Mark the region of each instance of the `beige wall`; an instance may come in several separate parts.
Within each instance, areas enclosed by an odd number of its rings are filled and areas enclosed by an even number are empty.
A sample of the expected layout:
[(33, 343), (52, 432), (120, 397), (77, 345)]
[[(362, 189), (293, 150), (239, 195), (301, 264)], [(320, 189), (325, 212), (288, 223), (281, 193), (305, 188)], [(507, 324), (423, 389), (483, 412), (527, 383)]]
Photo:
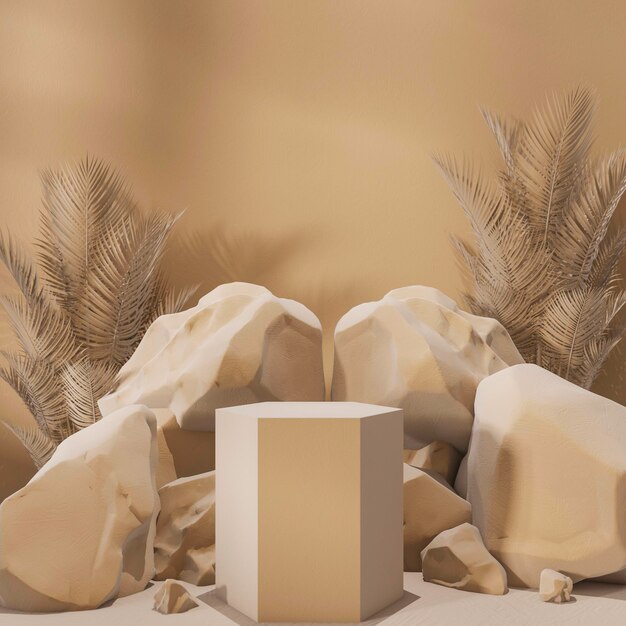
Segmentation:
[[(458, 298), (461, 283), (447, 239), (450, 232), (467, 232), (462, 214), (428, 157), (434, 151), (468, 152), (492, 164), (496, 153), (475, 105), (479, 104), (523, 116), (544, 93), (582, 83), (595, 86), (599, 94), (598, 149), (626, 143), (626, 83), (624, 79), (626, 4), (620, 1), (524, 0), (335, 1), (162, 0), (0, 0), (0, 220), (26, 238), (33, 236), (39, 202), (38, 169), (90, 152), (110, 159), (126, 171), (145, 206), (188, 210), (179, 231), (186, 248), (171, 255), (172, 272), (177, 280), (198, 280), (205, 289), (231, 277), (263, 283), (280, 295), (296, 298), (314, 309), (330, 332), (338, 316), (358, 302), (379, 297), (391, 288), (412, 283), (431, 284)], [(613, 357), (597, 390), (626, 403), (624, 349)], [(0, 480), (16, 485), (26, 475), (14, 468), (28, 465), (23, 454), (9, 450), (5, 437), (0, 443)], [(2, 389), (3, 418), (18, 416), (20, 409), (9, 391)]]

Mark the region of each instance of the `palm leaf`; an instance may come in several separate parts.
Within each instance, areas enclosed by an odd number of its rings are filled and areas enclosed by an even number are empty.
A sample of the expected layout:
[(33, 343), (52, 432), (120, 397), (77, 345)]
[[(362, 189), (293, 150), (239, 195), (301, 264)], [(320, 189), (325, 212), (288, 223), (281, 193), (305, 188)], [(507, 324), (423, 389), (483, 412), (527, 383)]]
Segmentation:
[(599, 247), (598, 252), (592, 266), (588, 280), (589, 284), (599, 287), (611, 285), (618, 276), (617, 271), (620, 262), (623, 257), (626, 250), (626, 225), (620, 228), (608, 232)]
[(12, 387), (20, 397), (35, 419), (40, 429), (56, 442), (61, 441), (64, 437), (66, 431), (65, 427), (66, 415), (64, 400), (59, 385), (59, 380), (53, 368), (47, 363), (25, 355), (5, 353), (6, 366), (0, 367), (0, 377)]
[(606, 236), (616, 209), (626, 189), (626, 152), (621, 151), (600, 162), (593, 172), (579, 196), (575, 199), (564, 213), (562, 223), (555, 237), (555, 256), (561, 264), (561, 269), (564, 276), (570, 276), (574, 283), (582, 284), (588, 279)]
[(583, 363), (579, 371), (577, 383), (584, 388), (588, 389), (601, 371), (610, 353), (621, 339), (623, 331), (619, 337), (611, 336), (602, 336), (595, 338), (585, 346)]
[(193, 290), (170, 291), (161, 268), (164, 250), (171, 230), (180, 216), (153, 215), (143, 218), (135, 208), (128, 188), (122, 177), (104, 162), (88, 157), (78, 163), (42, 173), (43, 209), (41, 215), (41, 236), (37, 242), (39, 271), (10, 237), (0, 235), (0, 258), (14, 278), (21, 292), (16, 296), (0, 298), (21, 349), (21, 354), (6, 355), (6, 366), (0, 369), (0, 376), (14, 388), (34, 416), (40, 430), (16, 430), (37, 463), (43, 462), (54, 444), (99, 419), (97, 400), (112, 388), (116, 373), (138, 345), (147, 327), (157, 314), (181, 309)]
[(481, 174), (467, 161), (459, 162), (453, 158), (446, 155), (435, 155), (433, 159), (447, 181), (460, 204), (475, 234), (479, 234), (489, 231), (499, 220), (504, 219), (506, 212), (509, 207), (503, 200), (496, 187), (492, 185), (489, 181), (485, 181)]
[(525, 293), (516, 291), (505, 284), (494, 282), (483, 281), (476, 284), (473, 293), (466, 298), (472, 311), (477, 314), (497, 319), (508, 331), (514, 343), (525, 360), (532, 360), (535, 355), (537, 339), (536, 334), (536, 326), (539, 313), (528, 301)]
[(89, 305), (85, 312), (86, 319), (81, 323), (90, 330), (86, 341), (91, 359), (111, 361), (121, 365), (128, 359), (134, 350), (153, 311), (153, 302), (159, 279), (158, 270), (169, 234), (178, 217), (155, 215), (143, 220), (131, 219), (124, 220), (99, 240), (95, 256), (101, 261), (94, 267), (88, 287)]
[(74, 357), (79, 351), (71, 325), (62, 311), (44, 301), (39, 302), (32, 306), (21, 296), (13, 297), (5, 296), (0, 298), (0, 305), (5, 311), (13, 331), (24, 353), (35, 359), (46, 361), (52, 361), (61, 364)]
[(514, 167), (519, 149), (520, 139), (524, 130), (524, 126), (521, 121), (514, 119), (508, 119), (491, 112), (486, 109), (481, 109), (482, 116), (492, 132), (500, 150), (503, 159), (509, 170)]
[(436, 157), (436, 161), (467, 216), (475, 238), (471, 244), (453, 239), (453, 244), (470, 283), (466, 300), (472, 312), (497, 318), (507, 329), (523, 357), (584, 386), (590, 386), (609, 353), (626, 331), (624, 316), (626, 296), (620, 286), (619, 264), (626, 248), (626, 227), (612, 230), (614, 214), (626, 188), (626, 151), (619, 151), (593, 164), (589, 155), (592, 139), (591, 124), (595, 103), (590, 90), (579, 88), (561, 98), (553, 98), (543, 107), (536, 109), (530, 122), (511, 121), (483, 110), (483, 115), (498, 144), (504, 163), (496, 187), (477, 175), (474, 167), (447, 157)]
[(61, 373), (61, 379), (63, 394), (67, 408), (67, 416), (74, 432), (80, 430), (98, 421), (101, 417), (97, 404), (97, 400), (112, 390), (117, 370), (113, 364), (95, 363), (86, 358), (74, 363), (67, 363)]
[(58, 170), (45, 170), (42, 174), (43, 195), (42, 234), (39, 244), (41, 265), (46, 271), (51, 288), (61, 303), (71, 315), (79, 315), (84, 305), (85, 287), (94, 265), (94, 246), (108, 227), (124, 219), (133, 208), (131, 196), (124, 179), (104, 162), (88, 157), (76, 164), (66, 166)]
[(563, 290), (556, 293), (548, 299), (545, 307), (544, 318), (541, 329), (541, 336), (543, 341), (562, 356), (565, 379), (569, 377), (571, 370), (582, 362), (584, 355), (584, 347), (605, 330), (606, 325), (607, 311), (606, 292), (601, 289), (583, 287), (570, 290)]
[(525, 125), (520, 148), (519, 172), (524, 178), (529, 200), (528, 206), (529, 216), (536, 228), (540, 231), (544, 246), (548, 243), (550, 237), (557, 228), (580, 164), (587, 156), (592, 142), (591, 123), (595, 106), (593, 94), (588, 89), (578, 88), (562, 98), (554, 97), (542, 108), (536, 110), (530, 123)]
[(45, 298), (45, 294), (41, 287), (37, 271), (32, 261), (22, 252), (17, 244), (9, 234), (4, 234), (0, 233), (0, 261), (5, 265), (21, 292), (23, 296), (30, 306), (37, 306), (41, 300)]
[(26, 449), (31, 457), (37, 469), (39, 469), (50, 459), (56, 448), (55, 443), (43, 432), (37, 426), (26, 426), (10, 424), (8, 421), (2, 421), (5, 427), (15, 435)]

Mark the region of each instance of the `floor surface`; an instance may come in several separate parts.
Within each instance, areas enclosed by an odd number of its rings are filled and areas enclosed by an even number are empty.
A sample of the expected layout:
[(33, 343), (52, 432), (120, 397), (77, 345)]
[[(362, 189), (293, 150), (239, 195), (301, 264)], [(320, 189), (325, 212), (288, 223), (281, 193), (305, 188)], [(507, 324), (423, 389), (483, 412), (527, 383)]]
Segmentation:
[[(405, 573), (405, 596), (399, 603), (363, 624), (370, 626), (507, 626), (551, 626), (560, 625), (577, 626), (626, 626), (626, 586), (608, 585), (596, 583), (580, 583), (574, 587), (574, 601), (560, 605), (542, 602), (535, 591), (511, 589), (506, 596), (492, 596), (453, 590), (423, 581), (421, 573)], [(255, 623), (218, 601), (211, 587), (197, 587), (185, 585), (195, 597), (199, 598), (201, 606), (184, 614), (164, 616), (152, 610), (153, 596), (160, 583), (155, 583), (152, 587), (139, 594), (117, 600), (109, 606), (91, 611), (54, 614), (24, 614), (0, 609), (0, 626), (176, 626), (249, 626)]]

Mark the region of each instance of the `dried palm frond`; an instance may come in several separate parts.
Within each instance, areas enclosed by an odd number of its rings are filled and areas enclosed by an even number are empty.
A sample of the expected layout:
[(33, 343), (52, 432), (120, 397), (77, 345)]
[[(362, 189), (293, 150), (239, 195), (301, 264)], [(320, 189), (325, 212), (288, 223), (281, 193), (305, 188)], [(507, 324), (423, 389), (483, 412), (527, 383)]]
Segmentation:
[(97, 404), (97, 400), (112, 389), (118, 369), (115, 363), (99, 362), (93, 362), (85, 358), (74, 363), (67, 364), (61, 372), (61, 378), (63, 394), (67, 408), (67, 414), (73, 431), (79, 430), (99, 420), (100, 416)]
[(145, 217), (136, 209), (128, 186), (122, 177), (104, 162), (88, 157), (78, 163), (42, 173), (43, 207), (41, 214), (41, 237), (37, 240), (38, 268), (8, 235), (0, 236), (0, 261), (6, 266), (19, 288), (20, 294), (0, 298), (20, 348), (20, 353), (5, 355), (6, 366), (0, 370), (0, 376), (13, 387), (33, 415), (37, 428), (10, 427), (30, 452), (35, 464), (40, 464), (61, 440), (100, 419), (97, 400), (112, 388), (117, 372), (134, 351), (148, 326), (158, 315), (182, 310), (195, 290), (189, 289), (174, 292), (164, 279), (161, 265), (170, 232), (180, 216), (155, 214)]
[(36, 468), (40, 469), (50, 458), (57, 447), (50, 438), (35, 425), (16, 425), (3, 421), (4, 426), (8, 429), (19, 439), (30, 455)]
[(497, 142), (504, 164), (495, 184), (484, 180), (469, 163), (460, 165), (452, 158), (436, 156), (435, 161), (443, 173), (469, 220), (475, 240), (473, 245), (454, 237), (453, 244), (471, 286), (465, 300), (474, 312), (495, 317), (506, 327), (526, 361), (535, 362), (584, 387), (591, 385), (612, 349), (624, 334), (625, 295), (617, 268), (626, 248), (626, 227), (617, 230), (613, 222), (616, 209), (626, 189), (626, 151), (619, 151), (595, 162), (590, 155), (592, 140), (591, 124), (596, 101), (588, 89), (578, 88), (562, 97), (553, 97), (543, 107), (536, 109), (530, 121), (509, 120), (483, 110), (483, 116)]
[(20, 397), (35, 419), (39, 428), (57, 443), (63, 439), (66, 423), (66, 408), (57, 376), (54, 370), (46, 361), (34, 359), (28, 355), (3, 353), (7, 365), (0, 369), (0, 377), (8, 383)]

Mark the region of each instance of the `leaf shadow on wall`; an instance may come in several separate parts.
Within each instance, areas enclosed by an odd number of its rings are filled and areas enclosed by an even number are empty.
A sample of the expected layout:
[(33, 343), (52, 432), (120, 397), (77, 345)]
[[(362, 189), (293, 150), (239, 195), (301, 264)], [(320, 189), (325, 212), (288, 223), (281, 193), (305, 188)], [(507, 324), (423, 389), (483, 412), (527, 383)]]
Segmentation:
[(260, 284), (270, 288), (282, 266), (286, 263), (307, 243), (311, 236), (303, 230), (291, 233), (287, 236), (265, 237), (250, 230), (228, 228), (220, 223), (200, 232), (180, 232), (172, 237), (165, 260), (168, 276), (176, 286), (195, 284), (200, 285), (195, 298), (199, 298), (221, 284), (238, 281)]
[(323, 349), (324, 371), (326, 387), (326, 398), (330, 399), (334, 360), (334, 330), (339, 319), (354, 306), (370, 299), (367, 293), (367, 286), (356, 279), (349, 283), (332, 284), (337, 279), (303, 281), (301, 287), (296, 290), (292, 297), (306, 306), (317, 316), (321, 323), (323, 331)]
[(358, 276), (348, 283), (337, 284), (337, 277), (316, 277), (317, 267), (311, 266), (309, 271), (305, 265), (295, 284), (290, 285), (288, 279), (294, 273), (285, 271), (285, 265), (291, 263), (303, 249), (316, 243), (320, 234), (313, 231), (301, 229), (287, 235), (265, 236), (250, 230), (231, 228), (220, 223), (201, 232), (180, 231), (173, 235), (165, 260), (168, 277), (176, 287), (197, 283), (200, 287), (188, 306), (220, 284), (236, 281), (243, 281), (266, 286), (278, 296), (297, 300), (314, 312), (321, 322), (323, 333), (324, 355), (324, 369), (328, 390), (332, 374), (334, 328), (339, 318), (353, 306), (368, 299), (366, 283)]

